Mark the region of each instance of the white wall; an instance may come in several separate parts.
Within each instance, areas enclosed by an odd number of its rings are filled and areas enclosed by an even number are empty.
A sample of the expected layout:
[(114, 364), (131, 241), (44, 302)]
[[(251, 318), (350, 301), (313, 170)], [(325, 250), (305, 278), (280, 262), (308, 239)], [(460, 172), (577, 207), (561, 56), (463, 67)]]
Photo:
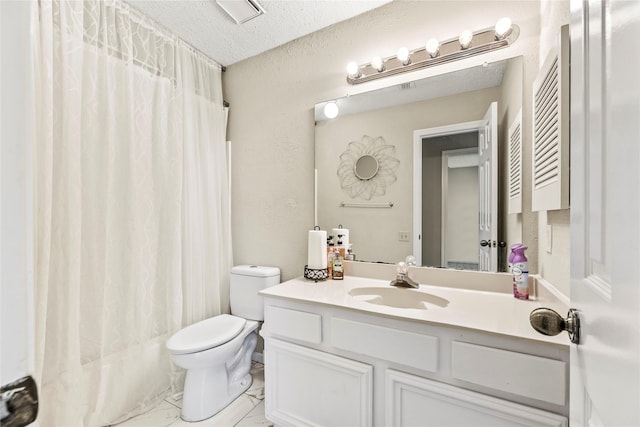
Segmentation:
[[(224, 76), (225, 98), (231, 102), (229, 122), (229, 138), (234, 144), (232, 209), (233, 215), (234, 259), (236, 263), (257, 263), (280, 266), (283, 280), (301, 275), (306, 259), (306, 233), (313, 225), (314, 129), (313, 106), (317, 103), (393, 82), (405, 81), (475, 65), (494, 59), (524, 55), (524, 70), (523, 121), (526, 125), (523, 142), (526, 150), (531, 148), (531, 86), (539, 65), (540, 5), (538, 1), (450, 1), (442, 2), (396, 1), (368, 13), (294, 41), (265, 53), (230, 66)], [(520, 37), (513, 46), (485, 55), (430, 69), (353, 87), (346, 83), (345, 66), (349, 61), (368, 62), (373, 55), (390, 56), (403, 44), (411, 48), (422, 46), (426, 39), (433, 36), (444, 40), (454, 37), (464, 28), (478, 29), (492, 26), (501, 16), (509, 15), (521, 29)], [(523, 227), (523, 240), (537, 253), (537, 225), (536, 221)], [(532, 261), (532, 270), (538, 266)]]
[[(523, 69), (522, 64), (509, 61), (502, 83), (502, 91), (498, 107), (498, 116), (501, 125), (499, 129), (499, 141), (504, 142), (499, 145), (499, 192), (501, 196), (499, 209), (502, 222), (499, 226), (500, 232), (498, 237), (506, 242), (507, 248), (504, 255), (508, 256), (510, 245), (523, 242), (523, 216), (527, 215), (527, 221), (534, 222), (531, 212), (531, 193), (529, 192), (527, 197), (523, 197), (523, 209), (525, 213), (513, 214), (508, 213), (509, 190), (508, 186), (509, 154), (509, 128), (514, 121), (520, 108), (523, 108)], [(531, 176), (531, 163), (523, 162), (523, 175)], [(535, 265), (535, 258), (530, 262)], [(507, 260), (502, 260), (504, 266)]]
[(2, 339), (0, 384), (5, 384), (33, 372), (33, 320), (32, 232), (31, 169), (28, 161), (30, 154), (30, 137), (27, 111), (31, 92), (29, 87), (30, 75), (28, 66), (29, 50), (29, 14), (31, 2), (0, 0), (0, 144), (0, 184), (1, 188), (0, 207), (0, 275), (1, 335)]

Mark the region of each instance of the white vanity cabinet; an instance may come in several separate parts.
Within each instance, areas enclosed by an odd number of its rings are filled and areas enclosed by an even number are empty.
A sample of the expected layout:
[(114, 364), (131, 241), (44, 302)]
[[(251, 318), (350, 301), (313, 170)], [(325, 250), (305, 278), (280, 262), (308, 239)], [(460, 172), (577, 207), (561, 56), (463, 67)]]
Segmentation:
[(568, 346), (469, 329), (379, 314), (328, 304), (265, 295), (265, 321), (262, 333), (265, 339), (266, 417), (278, 426), (324, 426), (331, 427), (372, 426), (525, 426), (568, 426)]

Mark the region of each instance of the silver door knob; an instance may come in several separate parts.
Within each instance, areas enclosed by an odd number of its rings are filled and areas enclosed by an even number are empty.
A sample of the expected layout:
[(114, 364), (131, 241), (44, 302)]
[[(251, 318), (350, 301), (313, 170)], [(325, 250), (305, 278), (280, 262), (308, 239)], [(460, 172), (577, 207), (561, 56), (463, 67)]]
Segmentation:
[(0, 388), (0, 423), (6, 427), (23, 427), (29, 425), (37, 418), (38, 408), (38, 397), (37, 386), (34, 380), (31, 376), (26, 376), (12, 383), (4, 385)]
[(557, 335), (561, 332), (566, 330), (572, 343), (579, 344), (580, 338), (580, 321), (577, 310), (570, 308), (566, 319), (552, 309), (546, 308), (537, 308), (530, 313), (530, 324), (539, 333), (549, 336), (553, 336)]

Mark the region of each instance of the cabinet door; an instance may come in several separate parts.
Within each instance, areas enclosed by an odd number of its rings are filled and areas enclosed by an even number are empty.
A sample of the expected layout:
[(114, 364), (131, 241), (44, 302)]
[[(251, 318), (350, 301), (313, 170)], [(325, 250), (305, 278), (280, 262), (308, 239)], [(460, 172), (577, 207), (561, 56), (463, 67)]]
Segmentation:
[(267, 339), (265, 346), (265, 357), (266, 417), (278, 425), (295, 427), (308, 426), (372, 426), (372, 378), (373, 368), (369, 365), (315, 350), (274, 339)]
[(472, 426), (476, 427), (485, 426), (489, 427), (510, 426), (545, 426), (564, 427), (568, 425), (565, 417), (464, 389), (392, 370), (387, 370), (385, 375), (386, 391), (385, 425), (399, 427), (458, 426), (463, 427)]

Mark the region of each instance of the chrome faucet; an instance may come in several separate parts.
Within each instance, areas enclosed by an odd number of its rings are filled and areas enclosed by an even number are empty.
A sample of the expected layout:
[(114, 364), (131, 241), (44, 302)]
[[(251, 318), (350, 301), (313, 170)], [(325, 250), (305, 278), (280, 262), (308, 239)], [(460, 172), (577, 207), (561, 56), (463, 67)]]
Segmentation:
[(390, 282), (391, 286), (411, 288), (418, 288), (419, 284), (417, 283), (408, 276), (408, 267), (411, 265), (415, 265), (415, 258), (412, 256), (408, 256), (404, 262), (401, 261), (397, 263), (397, 272), (396, 279)]

